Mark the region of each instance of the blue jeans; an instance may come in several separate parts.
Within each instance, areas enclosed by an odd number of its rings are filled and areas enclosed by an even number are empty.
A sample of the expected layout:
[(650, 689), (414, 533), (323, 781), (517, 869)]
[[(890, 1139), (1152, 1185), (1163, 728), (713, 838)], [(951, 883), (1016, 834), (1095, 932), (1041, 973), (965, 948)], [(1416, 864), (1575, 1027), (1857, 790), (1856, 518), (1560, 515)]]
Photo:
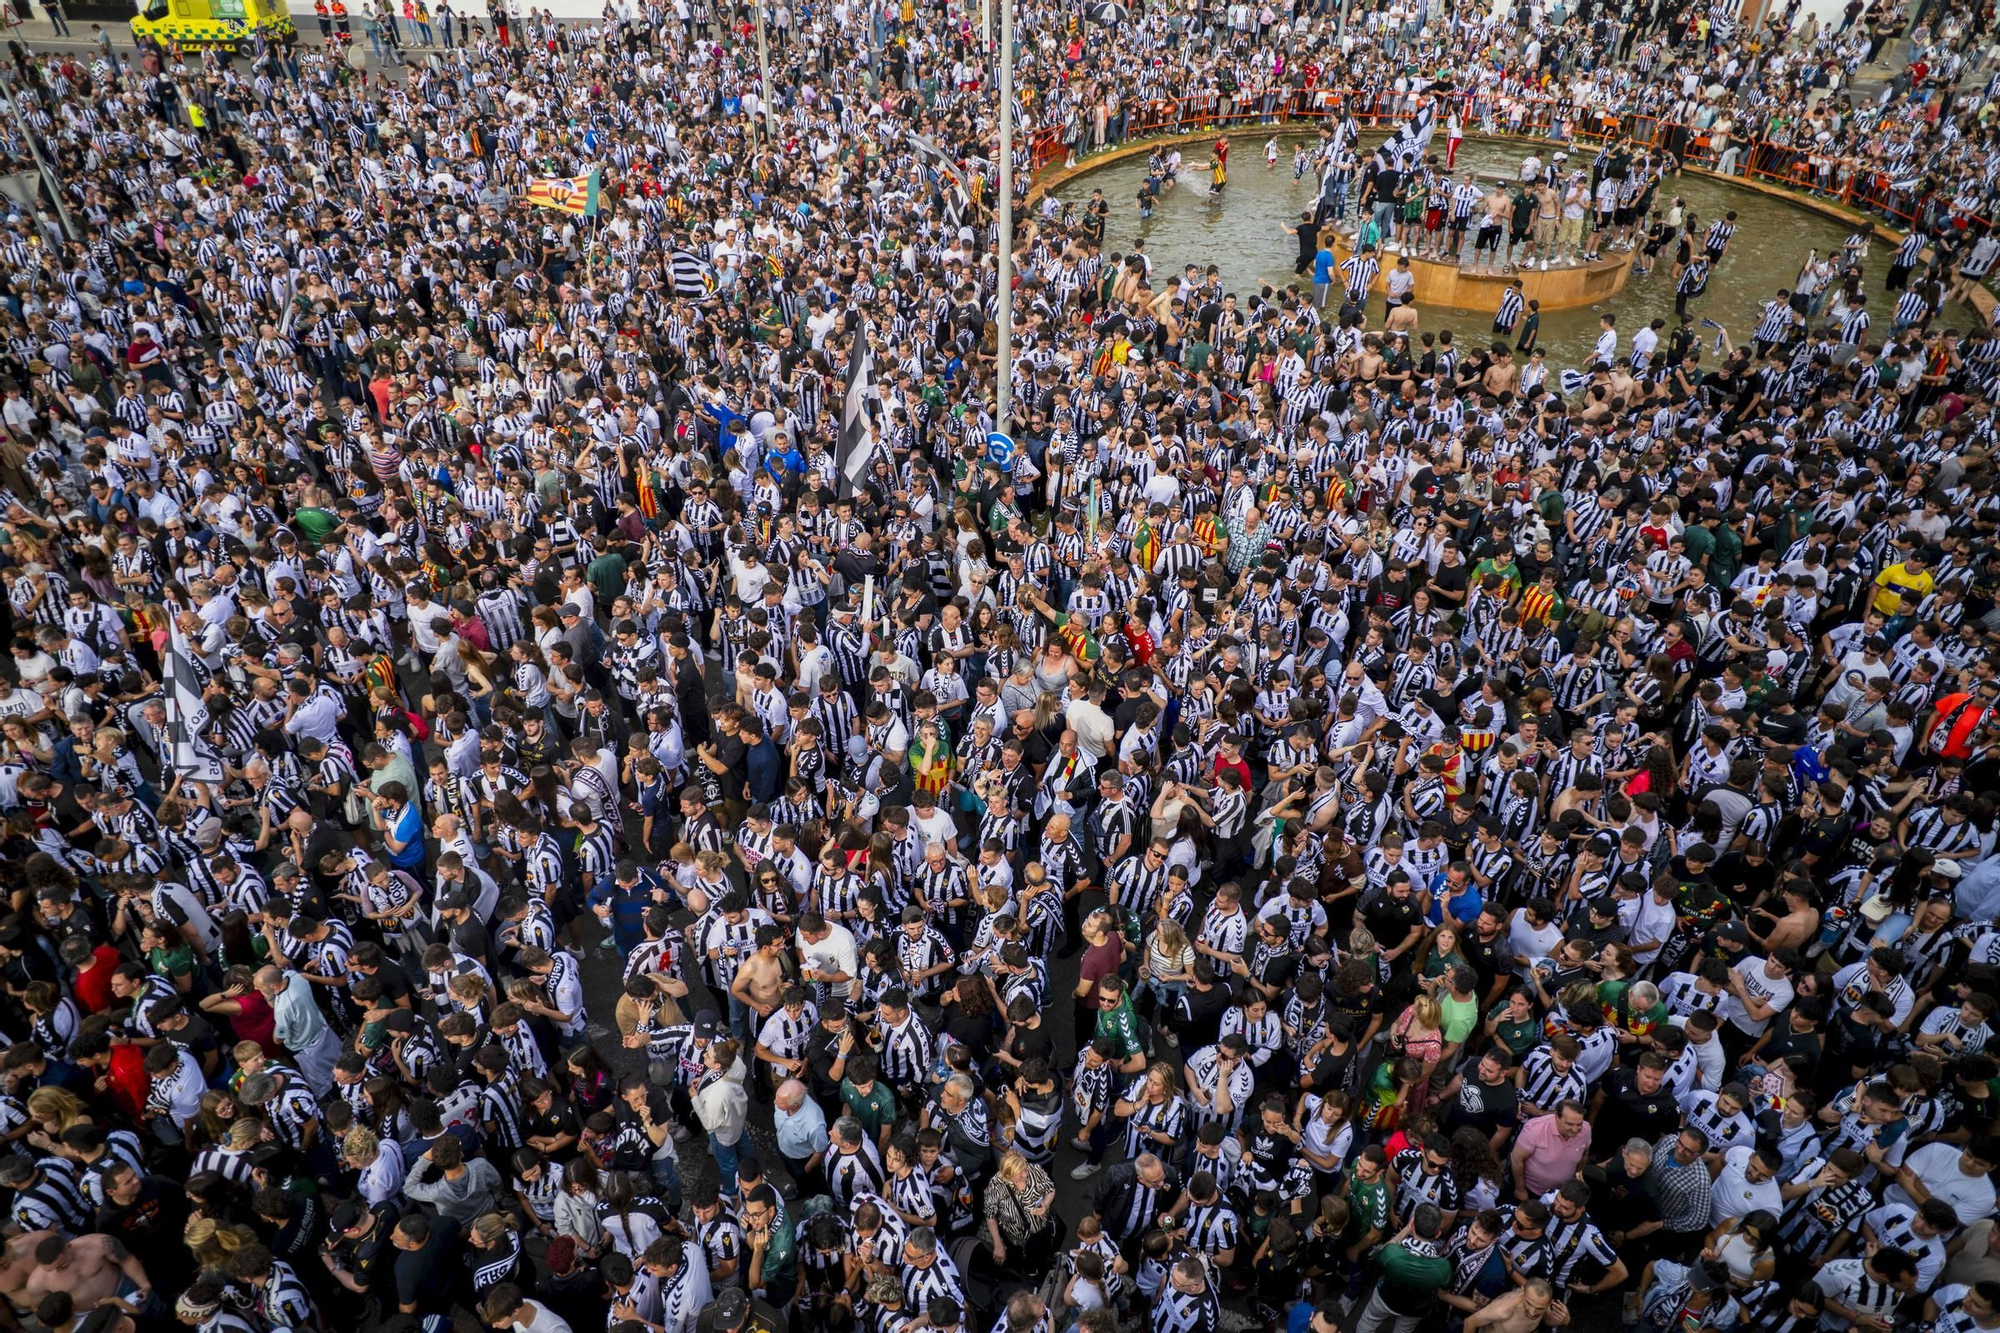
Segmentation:
[(1393, 239), (1396, 219), (1396, 207), (1394, 203), (1377, 201), (1372, 204), (1371, 215), (1383, 245)]
[(739, 1144), (724, 1144), (712, 1133), (708, 1135), (709, 1146), (717, 1166), (720, 1192), (735, 1200), (738, 1194), (737, 1173)]
[(741, 1000), (732, 994), (728, 1000), (728, 1020), (731, 1031), (737, 1036), (745, 1050), (754, 1050), (755, 1032), (754, 1011)]

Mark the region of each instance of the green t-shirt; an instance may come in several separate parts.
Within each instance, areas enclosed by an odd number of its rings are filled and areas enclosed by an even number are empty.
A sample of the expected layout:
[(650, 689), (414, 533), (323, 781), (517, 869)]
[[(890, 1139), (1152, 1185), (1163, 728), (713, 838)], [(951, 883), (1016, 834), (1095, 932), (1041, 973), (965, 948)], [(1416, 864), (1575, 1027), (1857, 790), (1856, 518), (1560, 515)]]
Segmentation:
[(1522, 578), (1518, 565), (1510, 558), (1501, 563), (1489, 558), (1478, 562), (1473, 571), (1471, 581), (1474, 586), (1480, 585), (1487, 574), (1498, 574), (1503, 581), (1501, 596), (1506, 599), (1522, 587)]
[(1400, 1314), (1417, 1314), (1436, 1305), (1436, 1292), (1449, 1286), (1453, 1275), (1453, 1262), (1441, 1256), (1422, 1256), (1413, 1254), (1401, 1243), (1391, 1243), (1377, 1252), (1376, 1259), (1384, 1274), (1384, 1282), (1379, 1292), (1383, 1301)]
[(1373, 1228), (1387, 1234), (1390, 1220), (1389, 1193), (1386, 1176), (1379, 1176), (1374, 1182), (1363, 1182), (1350, 1170), (1348, 1197), (1350, 1209), (1350, 1232), (1357, 1240)]
[(302, 538), (311, 545), (324, 546), (340, 523), (338, 515), (326, 509), (315, 507), (304, 507), (294, 512), (293, 521)]
[(1691, 524), (1684, 529), (1682, 536), (1686, 558), (1695, 565), (1706, 567), (1704, 562), (1714, 551), (1716, 543), (1714, 535), (1706, 528), (1698, 524)]
[(1561, 490), (1549, 488), (1542, 491), (1536, 500), (1536, 506), (1544, 521), (1553, 528), (1559, 528), (1568, 502)]
[(1440, 1001), (1443, 1017), (1443, 1032), (1447, 1042), (1463, 1044), (1475, 1029), (1479, 1021), (1478, 1002), (1476, 998), (1462, 1001), (1457, 1000), (1447, 992)]
[(1122, 1060), (1142, 1051), (1137, 1021), (1128, 995), (1111, 1012), (1100, 1011), (1095, 1035), (1109, 1038), (1117, 1048), (1117, 1058)]
[(893, 1092), (878, 1078), (867, 1095), (862, 1094), (849, 1079), (842, 1079), (840, 1090), (842, 1105), (860, 1122), (865, 1133), (871, 1140), (876, 1138), (883, 1127), (894, 1124), (897, 1117), (897, 1107)]
[(1713, 546), (1708, 573), (1711, 582), (1724, 587), (1732, 583), (1735, 575), (1740, 569), (1743, 550), (1743, 542), (1740, 534), (1726, 525), (1719, 525), (1712, 534)]
[[(1513, 1055), (1517, 1062), (1539, 1045), (1541, 1026), (1538, 1021), (1531, 1017), (1520, 1021), (1501, 1021), (1495, 1029), (1495, 1036)], [(1504, 1000), (1489, 1013), (1489, 1018), (1497, 1016), (1505, 1010)]]
[(593, 559), (586, 567), (585, 576), (592, 586), (600, 602), (607, 606), (625, 591), (627, 563), (623, 556), (614, 552), (607, 552)]
[(149, 950), (147, 956), (149, 966), (156, 974), (169, 978), (193, 975), (196, 969), (196, 962), (191, 946), (183, 944), (169, 948)]
[[(773, 1221), (770, 1239), (765, 1251), (762, 1268), (763, 1290), (772, 1299), (782, 1302), (792, 1296), (796, 1283), (795, 1240), (792, 1222), (789, 1217), (781, 1216)], [(749, 1248), (746, 1240), (745, 1249)]]

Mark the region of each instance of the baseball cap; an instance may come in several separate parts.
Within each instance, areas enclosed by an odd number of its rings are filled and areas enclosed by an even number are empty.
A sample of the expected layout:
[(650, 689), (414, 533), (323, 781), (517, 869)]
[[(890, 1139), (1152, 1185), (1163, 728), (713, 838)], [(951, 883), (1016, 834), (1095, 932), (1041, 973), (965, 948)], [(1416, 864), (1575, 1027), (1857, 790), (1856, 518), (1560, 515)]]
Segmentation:
[(717, 1328), (734, 1329), (747, 1317), (749, 1310), (748, 1296), (740, 1288), (730, 1287), (724, 1289), (717, 1297), (713, 1309)]

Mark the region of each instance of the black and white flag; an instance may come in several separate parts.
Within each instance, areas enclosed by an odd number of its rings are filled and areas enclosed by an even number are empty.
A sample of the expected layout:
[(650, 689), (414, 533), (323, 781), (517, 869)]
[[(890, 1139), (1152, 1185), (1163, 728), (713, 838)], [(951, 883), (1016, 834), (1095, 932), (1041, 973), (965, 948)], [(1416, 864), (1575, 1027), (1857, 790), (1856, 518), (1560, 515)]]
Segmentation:
[(168, 765), (171, 771), (193, 781), (215, 783), (223, 780), (223, 765), (199, 737), (209, 723), (209, 712), (203, 700), (201, 681), (205, 679), (176, 616), (170, 616), (170, 647), (164, 666), (164, 698), (169, 746)]
[(840, 437), (835, 461), (841, 476), (840, 494), (852, 493), (871, 467), (873, 450), (868, 439), (868, 429), (871, 419), (870, 399), (875, 395), (872, 374), (872, 355), (864, 332), (857, 332), (854, 347), (850, 354), (842, 402)]
[(714, 296), (719, 285), (713, 267), (699, 256), (687, 249), (676, 249), (670, 254), (669, 275), (675, 296), (699, 300)]
[(1427, 101), (1376, 150), (1385, 163), (1412, 166), (1419, 162), (1435, 131), (1436, 101)]
[(962, 171), (952, 157), (936, 142), (920, 134), (909, 133), (907, 141), (936, 180), (946, 220), (954, 227), (961, 225), (971, 202)]

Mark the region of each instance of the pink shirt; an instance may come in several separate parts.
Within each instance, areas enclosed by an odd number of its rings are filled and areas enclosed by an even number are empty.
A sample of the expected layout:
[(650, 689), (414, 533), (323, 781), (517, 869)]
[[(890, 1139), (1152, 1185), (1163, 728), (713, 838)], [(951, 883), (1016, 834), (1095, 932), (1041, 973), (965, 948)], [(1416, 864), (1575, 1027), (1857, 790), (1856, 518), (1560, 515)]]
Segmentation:
[(1528, 1191), (1536, 1196), (1555, 1189), (1575, 1176), (1591, 1142), (1591, 1126), (1586, 1122), (1574, 1138), (1564, 1139), (1559, 1131), (1557, 1114), (1546, 1114), (1532, 1119), (1523, 1127), (1517, 1143), (1527, 1153), (1523, 1173)]

